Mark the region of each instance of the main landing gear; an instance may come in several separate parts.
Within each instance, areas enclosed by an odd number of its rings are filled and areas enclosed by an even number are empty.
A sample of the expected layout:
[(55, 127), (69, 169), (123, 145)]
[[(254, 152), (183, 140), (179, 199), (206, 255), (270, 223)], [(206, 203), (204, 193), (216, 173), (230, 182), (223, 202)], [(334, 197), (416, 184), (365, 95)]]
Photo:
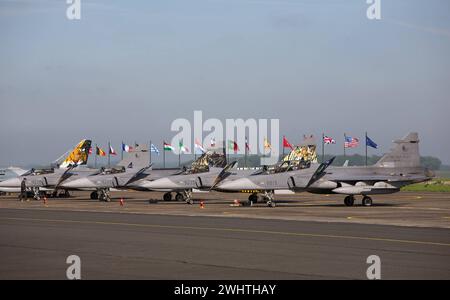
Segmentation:
[(109, 189), (100, 189), (97, 191), (95, 191), (91, 193), (91, 199), (97, 199), (100, 201), (110, 202), (111, 200), (110, 192)]
[[(188, 191), (177, 192), (175, 196), (175, 200), (178, 201), (184, 201), (188, 204), (192, 204), (194, 203), (192, 199), (192, 192), (187, 190)], [(163, 200), (166, 201), (172, 201), (173, 199), (172, 193), (170, 192), (168, 192), (163, 195)]]
[[(353, 195), (348, 195), (350, 196), (346, 196), (344, 200), (344, 204), (347, 206), (353, 206), (354, 204), (355, 199)], [(372, 204), (373, 202), (371, 197), (367, 196), (363, 196), (362, 203), (363, 206), (372, 206)]]

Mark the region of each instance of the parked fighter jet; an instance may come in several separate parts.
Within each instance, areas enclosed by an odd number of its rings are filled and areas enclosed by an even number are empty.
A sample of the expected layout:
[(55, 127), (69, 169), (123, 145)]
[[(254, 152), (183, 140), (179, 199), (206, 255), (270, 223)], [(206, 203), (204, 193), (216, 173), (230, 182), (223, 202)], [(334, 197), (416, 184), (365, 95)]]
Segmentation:
[[(49, 168), (37, 169), (32, 169), (24, 173), (17, 177), (0, 182), (0, 191), (9, 192), (20, 192), (21, 183), (24, 178), (27, 178), (26, 182), (27, 188), (31, 190), (34, 194), (35, 199), (40, 199), (41, 193), (49, 191), (56, 194), (62, 182), (74, 174), (69, 172), (76, 166), (85, 165), (87, 162), (91, 145), (91, 140), (82, 140), (64, 160), (60, 163), (58, 162), (53, 166)], [(68, 191), (64, 190), (64, 195), (68, 196)], [(17, 171), (17, 169), (13, 169), (13, 171)]]
[(93, 192), (90, 194), (91, 199), (98, 199), (101, 201), (110, 201), (110, 191), (112, 188), (117, 189), (121, 189), (128, 188), (128, 185), (134, 182), (141, 180), (149, 175), (146, 171), (149, 167), (149, 162), (148, 145), (139, 145), (132, 150), (117, 166), (109, 169), (103, 168), (92, 174), (79, 179), (63, 182), (60, 187), (71, 190), (88, 190)]
[[(215, 151), (209, 150), (204, 154), (188, 169), (177, 174), (152, 181), (144, 181), (140, 183), (140, 186), (149, 190), (160, 191), (166, 192), (162, 198), (166, 201), (172, 200), (172, 196), (171, 192), (176, 192), (175, 200), (180, 201), (185, 201), (189, 204), (193, 203), (191, 196), (193, 189), (208, 191), (215, 188), (220, 183), (224, 183), (248, 176), (254, 173), (264, 172), (269, 169), (287, 167), (288, 163), (291, 169), (296, 169), (299, 165), (300, 161), (310, 161), (316, 158), (315, 146), (305, 145), (294, 148), (283, 160), (279, 165), (261, 168), (257, 170), (251, 169), (234, 169), (236, 161), (226, 166), (226, 160), (225, 149), (221, 155)], [(253, 194), (249, 196), (249, 201), (256, 202), (258, 198)]]
[(194, 161), (190, 167), (180, 171), (170, 176), (164, 177), (154, 180), (149, 178), (133, 185), (140, 189), (166, 192), (163, 197), (164, 201), (172, 201), (172, 192), (176, 192), (175, 200), (180, 201), (185, 201), (191, 205), (193, 202), (191, 197), (193, 189), (208, 189), (213, 185), (214, 181), (225, 166), (226, 164), (226, 155), (215, 151), (208, 151), (195, 161)]
[(334, 193), (347, 195), (344, 201), (345, 205), (350, 206), (354, 205), (354, 195), (363, 195), (362, 204), (368, 206), (372, 205), (372, 199), (367, 195), (378, 194), (386, 194), (398, 192), (402, 186), (428, 180), (435, 175), (420, 165), (418, 133), (410, 133), (404, 139), (394, 141), (395, 146), (390, 152), (386, 154), (373, 166), (331, 167), (325, 172), (321, 172), (321, 177), (311, 182), (305, 174), (312, 173), (310, 169), (301, 170), (290, 172), (284, 172), (251, 176), (230, 182), (217, 185), (217, 189), (224, 191), (237, 191), (249, 189), (261, 191), (270, 202), (273, 197), (273, 191), (288, 188), (296, 192), (305, 192), (328, 194)]

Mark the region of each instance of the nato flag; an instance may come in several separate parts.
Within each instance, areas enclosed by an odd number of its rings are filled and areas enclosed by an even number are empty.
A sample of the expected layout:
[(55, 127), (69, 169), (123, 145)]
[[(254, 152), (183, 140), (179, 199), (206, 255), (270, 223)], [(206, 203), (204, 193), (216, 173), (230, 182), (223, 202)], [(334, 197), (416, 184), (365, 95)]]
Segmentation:
[(376, 149), (378, 148), (378, 145), (372, 140), (367, 136), (366, 137), (366, 145)]

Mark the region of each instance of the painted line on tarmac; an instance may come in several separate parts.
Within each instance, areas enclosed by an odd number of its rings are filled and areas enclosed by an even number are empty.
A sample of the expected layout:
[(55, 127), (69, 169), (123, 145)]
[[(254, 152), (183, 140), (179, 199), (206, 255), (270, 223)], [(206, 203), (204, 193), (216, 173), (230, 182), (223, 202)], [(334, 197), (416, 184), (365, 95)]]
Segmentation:
[(113, 222), (91, 221), (72, 220), (52, 219), (22, 218), (0, 217), (0, 220), (20, 221), (43, 222), (82, 224), (125, 226), (134, 227), (151, 228), (174, 229), (202, 230), (205, 231), (218, 231), (229, 232), (244, 233), (267, 234), (287, 236), (309, 237), (356, 240), (376, 241), (381, 242), (400, 243), (409, 244), (428, 245), (450, 247), (450, 243), (431, 242), (425, 241), (409, 240), (385, 238), (373, 237), (352, 236), (319, 234), (295, 232), (286, 232), (244, 229), (228, 228), (203, 227), (187, 226), (165, 225), (131, 223)]

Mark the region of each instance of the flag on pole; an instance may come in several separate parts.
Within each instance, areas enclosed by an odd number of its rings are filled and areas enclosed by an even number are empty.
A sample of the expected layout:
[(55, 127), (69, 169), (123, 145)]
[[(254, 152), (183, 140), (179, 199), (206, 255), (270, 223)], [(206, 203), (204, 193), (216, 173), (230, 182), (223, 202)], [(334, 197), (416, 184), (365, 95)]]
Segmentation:
[(248, 153), (252, 152), (250, 150), (250, 149), (248, 141), (248, 139), (246, 136), (245, 141), (245, 148)]
[(266, 137), (265, 139), (264, 137), (264, 149), (267, 150), (271, 150), (271, 145)]
[(97, 146), (96, 149), (96, 154), (99, 156), (106, 156), (106, 152)]
[(359, 144), (359, 139), (350, 137), (351, 136), (345, 136), (345, 140), (344, 147), (347, 148), (354, 148), (358, 146)]
[(160, 153), (160, 152), (154, 144), (151, 144), (150, 151), (156, 153), (158, 156)]
[(293, 147), (286, 138), (287, 137), (283, 136), (283, 148), (291, 148), (289, 149), (293, 150)]
[(171, 145), (165, 142), (163, 142), (164, 147), (164, 151), (174, 151), (174, 147)]
[(115, 151), (111, 145), (110, 144), (109, 150), (109, 154), (112, 155), (117, 155), (116, 151)]
[(185, 153), (189, 152), (189, 150), (185, 145), (184, 147), (183, 140), (181, 140), (179, 141), (179, 145), (180, 153), (186, 152)]
[(122, 143), (122, 150), (126, 152), (131, 152), (133, 149), (134, 148), (126, 144)]
[(377, 149), (378, 147), (378, 145), (371, 139), (367, 136), (366, 137), (366, 145), (373, 148)]
[(325, 144), (336, 144), (336, 142), (333, 138), (326, 136), (324, 136), (324, 140), (323, 140)]
[(236, 153), (240, 150), (239, 149), (238, 144), (234, 141), (230, 140), (228, 142), (228, 146), (229, 150), (233, 150), (235, 154)]
[(206, 151), (202, 146), (202, 145), (197, 138), (195, 141), (195, 149), (199, 149), (202, 153), (205, 153)]

